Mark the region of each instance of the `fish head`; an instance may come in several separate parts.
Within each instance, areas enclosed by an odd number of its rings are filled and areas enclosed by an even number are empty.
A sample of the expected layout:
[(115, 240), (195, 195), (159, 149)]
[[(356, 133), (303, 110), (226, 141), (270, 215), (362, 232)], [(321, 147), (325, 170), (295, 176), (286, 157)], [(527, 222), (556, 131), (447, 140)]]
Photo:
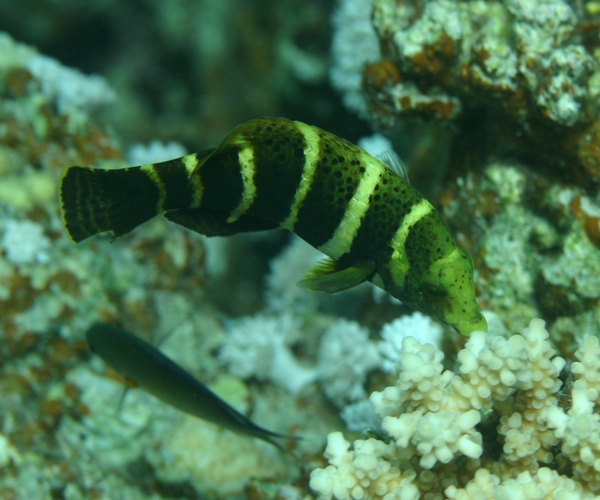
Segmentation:
[(373, 282), (407, 305), (430, 316), (435, 319), (451, 326), (464, 336), (469, 336), (474, 330), (487, 331), (487, 323), (477, 304), (473, 279), (473, 263), (470, 255), (453, 244), (447, 255), (425, 265), (423, 261), (408, 264), (408, 260), (392, 258), (379, 267), (377, 275)]
[(487, 323), (478, 306), (475, 295), (475, 288), (473, 278), (473, 262), (468, 253), (455, 246), (453, 251), (447, 256), (433, 262), (427, 271), (421, 275), (418, 286), (418, 297), (423, 309), (431, 311), (430, 315), (451, 326), (464, 336), (468, 336), (475, 330), (487, 331)]

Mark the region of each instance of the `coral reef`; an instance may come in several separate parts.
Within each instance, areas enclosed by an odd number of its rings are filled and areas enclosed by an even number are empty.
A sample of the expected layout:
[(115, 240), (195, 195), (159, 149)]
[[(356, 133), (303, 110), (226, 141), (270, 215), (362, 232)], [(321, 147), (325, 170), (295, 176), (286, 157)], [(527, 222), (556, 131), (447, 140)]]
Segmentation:
[[(0, 398), (0, 498), (242, 498), (435, 499), (504, 498), (594, 498), (600, 495), (599, 449), (600, 199), (598, 195), (598, 2), (422, 0), (340, 0), (334, 19), (331, 78), (347, 106), (390, 135), (391, 142), (377, 134), (361, 144), (378, 150), (405, 145), (421, 134), (410, 163), (412, 180), (427, 182), (454, 236), (474, 258), (479, 302), (486, 311), (490, 332), (462, 339), (431, 320), (377, 294), (369, 284), (332, 297), (295, 286), (320, 254), (298, 239), (271, 233), (208, 240), (158, 219), (111, 244), (102, 236), (74, 247), (65, 236), (55, 198), (63, 166), (74, 163), (110, 168), (123, 165), (120, 137), (166, 141), (127, 149), (134, 164), (180, 155), (184, 147), (169, 140), (210, 148), (230, 128), (247, 118), (270, 113), (304, 120), (306, 112), (342, 127), (349, 126), (329, 95), (306, 94), (306, 85), (322, 81), (325, 70), (323, 22), (328, 9), (313, 1), (310, 9), (267, 34), (294, 2), (271, 7), (265, 30), (252, 5), (197, 3), (183, 19), (184, 7), (157, 4), (150, 14), (157, 31), (122, 26), (114, 31), (139, 35), (106, 74), (110, 81), (75, 71), (0, 32)], [(121, 404), (123, 382), (86, 348), (82, 333), (95, 320), (112, 321), (159, 343), (161, 349), (261, 426), (306, 438), (284, 444), (303, 461), (300, 468), (271, 447), (182, 415), (140, 391), (128, 391)], [(89, 117), (113, 99), (120, 104), (104, 114), (119, 132), (112, 132)], [(165, 65), (151, 63), (148, 33), (168, 41), (157, 56)], [(56, 3), (68, 27), (78, 18), (66, 3)], [(238, 107), (227, 96), (246, 88)], [(108, 0), (118, 16), (124, 12), (120, 3)], [(176, 70), (194, 60), (183, 77)]]
[[(367, 103), (362, 93), (362, 77), (361, 73), (365, 65), (376, 61), (381, 57), (376, 33), (370, 20), (372, 8), (371, 2), (365, 1), (342, 1), (332, 17), (332, 22), (335, 30), (332, 45), (332, 53), (334, 60), (330, 73), (333, 85), (342, 92), (345, 105), (363, 116), (367, 115)], [(360, 50), (355, 49), (360, 46)]]
[[(300, 411), (293, 397), (276, 388), (259, 389), (228, 375), (222, 362), (213, 355), (227, 337), (215, 308), (208, 302), (203, 240), (197, 235), (157, 220), (134, 234), (111, 244), (109, 238), (101, 237), (76, 247), (65, 236), (57, 204), (58, 181), (65, 165), (76, 163), (111, 168), (123, 164), (118, 140), (89, 117), (94, 108), (113, 94), (104, 80), (65, 68), (0, 32), (0, 259), (0, 392), (0, 498), (33, 498), (43, 500), (61, 496), (69, 498), (197, 498), (200, 491), (203, 495), (239, 496), (250, 476), (287, 483), (299, 474), (292, 460), (282, 461), (278, 451), (235, 436), (213, 425), (187, 419), (142, 392), (130, 391), (123, 400), (124, 382), (88, 351), (83, 334), (93, 321), (112, 321), (160, 343), (161, 348), (221, 395), (264, 426), (290, 434), (304, 421), (322, 437), (333, 425), (330, 418), (300, 417), (306, 411), (318, 416), (322, 411), (318, 404), (310, 404)], [(27, 66), (32, 57), (52, 65), (48, 70), (34, 75)], [(307, 440), (307, 453), (315, 453), (322, 439)], [(205, 460), (198, 460), (199, 443), (204, 443)], [(239, 453), (240, 460), (231, 461), (232, 453)]]
[(548, 323), (548, 328), (562, 355), (570, 358), (584, 336), (597, 335), (600, 322), (600, 283), (598, 279), (600, 267), (600, 249), (596, 243), (597, 223), (600, 200), (586, 195), (584, 190), (571, 184), (553, 181), (516, 163), (494, 161), (486, 165), (480, 174), (471, 173), (451, 183), (441, 197), (443, 216), (455, 233), (460, 234), (460, 244), (470, 249), (478, 274), (475, 280), (482, 306), (495, 312), (512, 331), (523, 329), (532, 317), (543, 317)]
[(230, 373), (245, 380), (253, 376), (260, 380), (270, 380), (284, 387), (292, 394), (298, 394), (306, 384), (312, 383), (317, 377), (316, 370), (300, 365), (289, 347), (298, 340), (301, 334), (301, 321), (296, 317), (285, 313), (278, 316), (266, 317), (262, 315), (242, 318), (231, 323), (227, 339), (219, 353), (220, 360), (228, 366)]
[[(148, 338), (227, 401), (261, 425), (279, 432), (302, 435), (306, 440), (285, 443), (307, 462), (318, 454), (327, 434), (340, 425), (339, 415), (314, 380), (321, 376), (323, 386), (347, 382), (336, 377), (352, 370), (347, 358), (353, 348), (357, 358), (368, 341), (374, 357), (356, 373), (350, 384), (360, 391), (370, 370), (375, 369), (376, 350), (365, 328), (356, 326), (355, 343), (349, 346), (343, 334), (328, 344), (342, 356), (331, 365), (316, 367), (321, 334), (340, 320), (337, 314), (318, 311), (322, 307), (345, 309), (369, 298), (369, 287), (329, 300), (294, 285), (319, 254), (294, 242), (273, 261), (285, 241), (283, 237), (257, 235), (209, 243), (201, 236), (158, 220), (115, 242), (102, 236), (76, 246), (66, 237), (57, 204), (57, 188), (64, 166), (74, 163), (113, 169), (124, 164), (119, 139), (91, 118), (92, 113), (115, 96), (104, 78), (87, 76), (48, 58), (0, 32), (0, 340), (0, 498), (156, 498), (241, 498), (245, 489), (295, 492), (289, 485), (303, 473), (289, 457), (283, 458), (278, 450), (204, 422), (185, 417), (136, 389), (123, 396), (124, 382), (88, 351), (83, 334), (93, 321), (112, 321)], [(235, 299), (255, 295), (260, 302), (246, 318), (232, 318), (214, 305), (215, 290), (222, 290), (233, 311), (245, 311)], [(159, 154), (176, 154), (173, 146), (137, 148), (147, 161), (156, 161)], [(250, 331), (248, 343), (236, 343), (243, 329)], [(238, 366), (225, 355), (238, 349)], [(243, 250), (241, 268), (232, 255)], [(276, 352), (284, 355), (269, 365)], [(258, 355), (252, 367), (251, 349)], [(248, 251), (248, 241), (258, 250)], [(252, 259), (259, 254), (261, 266)], [(272, 271), (265, 283), (269, 265)]]
[[(473, 498), (596, 498), (600, 491), (596, 470), (598, 347), (600, 316), (600, 284), (598, 280), (600, 211), (598, 155), (598, 38), (590, 33), (599, 20), (591, 2), (575, 4), (560, 0), (552, 1), (342, 0), (335, 15), (352, 22), (336, 24), (335, 39), (346, 45), (333, 47), (334, 69), (332, 80), (351, 109), (388, 134), (393, 144), (406, 150), (411, 176), (439, 201), (443, 216), (460, 243), (474, 258), (479, 302), (490, 318), (488, 335), (475, 332), (464, 346), (446, 337), (419, 339), (421, 327), (404, 316), (382, 328), (380, 346), (385, 372), (397, 371), (396, 385), (373, 391), (369, 400), (381, 421), (370, 417), (364, 405), (346, 411), (349, 424), (373, 426), (362, 439), (345, 439), (341, 433), (330, 433), (325, 455), (330, 465), (314, 470), (309, 485), (322, 498), (468, 499)], [(369, 35), (364, 48), (353, 40), (358, 31)], [(344, 69), (345, 81), (333, 76)], [(404, 327), (409, 331), (386, 338)]]
[(598, 386), (600, 345), (596, 337), (588, 337), (577, 351), (571, 370), (574, 379), (571, 405), (566, 411), (559, 391), (562, 385), (559, 375), (566, 362), (552, 347), (543, 321), (535, 319), (520, 333), (507, 337), (493, 333), (475, 332), (457, 356), (456, 371), (444, 370), (441, 363), (445, 355), (430, 344), (422, 344), (410, 336), (403, 341), (403, 351), (397, 366), (398, 378), (396, 385), (371, 394), (374, 410), (383, 418), (382, 425), (387, 437), (356, 440), (352, 445), (338, 432), (330, 434), (325, 454), (330, 465), (312, 472), (310, 484), (322, 499), (396, 498), (405, 500), (421, 498), (443, 498), (460, 499), (515, 496), (528, 499), (535, 490), (536, 498), (567, 498), (594, 498), (600, 490), (600, 481), (594, 466), (598, 456), (597, 441), (600, 423), (594, 409), (599, 397)]
[(318, 364), (320, 379), (323, 386), (325, 395), (335, 404), (341, 406), (345, 403), (358, 401), (365, 398), (364, 381), (369, 372), (380, 366), (381, 362), (376, 346), (369, 338), (369, 330), (355, 322), (340, 319), (324, 332), (320, 343)]
[(423, 344), (431, 344), (438, 350), (441, 346), (441, 342), (443, 331), (442, 326), (420, 312), (416, 312), (411, 315), (402, 316), (383, 326), (380, 335), (382, 340), (378, 342), (378, 350), (382, 358), (381, 369), (389, 373), (393, 372), (398, 361), (403, 351), (403, 339), (409, 336), (414, 338)]
[[(459, 168), (466, 161), (476, 162), (489, 153), (511, 149), (534, 165), (554, 170), (565, 178), (570, 177), (591, 192), (597, 192), (600, 185), (598, 153), (598, 108), (600, 95), (597, 35), (593, 35), (598, 19), (598, 10), (574, 5), (564, 0), (505, 1), (413, 0), (343, 0), (334, 19), (345, 18), (346, 24), (338, 23), (335, 38), (342, 47), (333, 46), (334, 64), (332, 82), (343, 94), (348, 105), (379, 127), (389, 127), (397, 121), (418, 118), (436, 122), (453, 121), (451, 165)], [(364, 47), (356, 41), (359, 27), (369, 41)], [(374, 28), (382, 51), (379, 56), (373, 38)], [(344, 70), (344, 78), (335, 77)]]

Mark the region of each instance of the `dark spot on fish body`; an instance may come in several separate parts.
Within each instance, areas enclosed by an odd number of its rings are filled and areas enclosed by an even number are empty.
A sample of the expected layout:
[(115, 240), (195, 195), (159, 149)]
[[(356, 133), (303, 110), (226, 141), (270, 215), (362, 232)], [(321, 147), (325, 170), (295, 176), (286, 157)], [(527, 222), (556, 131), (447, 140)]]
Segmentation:
[(398, 230), (404, 218), (411, 210), (413, 205), (419, 201), (420, 197), (416, 191), (412, 190), (407, 191), (410, 195), (403, 199), (394, 192), (394, 188), (405, 181), (394, 176), (388, 184), (383, 182), (389, 174), (385, 172), (375, 187), (369, 201), (369, 207), (364, 216), (349, 253), (352, 259), (362, 259), (375, 254), (382, 248), (386, 248)]
[[(349, 202), (352, 198), (360, 182), (361, 176), (353, 174), (349, 167), (352, 158), (356, 156), (356, 150), (349, 149), (341, 140), (332, 140), (330, 135), (321, 137), (322, 151), (315, 166), (315, 170), (311, 186), (300, 208), (294, 230), (299, 236), (315, 247), (321, 246), (329, 240), (343, 218)], [(340, 164), (340, 150), (344, 152), (349, 156)]]
[(422, 239), (427, 233), (423, 231), (415, 224), (409, 231), (405, 244), (405, 250), (412, 267), (416, 266), (423, 271), (429, 268), (431, 263), (429, 245), (429, 241)]

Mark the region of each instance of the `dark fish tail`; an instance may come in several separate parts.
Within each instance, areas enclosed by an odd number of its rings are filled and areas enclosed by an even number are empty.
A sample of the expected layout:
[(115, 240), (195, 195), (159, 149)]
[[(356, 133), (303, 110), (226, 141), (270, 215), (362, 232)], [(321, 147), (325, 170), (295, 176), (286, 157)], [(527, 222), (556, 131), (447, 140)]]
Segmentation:
[(194, 200), (190, 192), (188, 169), (195, 154), (180, 159), (154, 164), (115, 170), (106, 170), (75, 166), (67, 168), (61, 180), (60, 192), (62, 215), (66, 229), (73, 241), (78, 242), (99, 232), (111, 231), (115, 237), (123, 235), (142, 223), (167, 209), (188, 208)]

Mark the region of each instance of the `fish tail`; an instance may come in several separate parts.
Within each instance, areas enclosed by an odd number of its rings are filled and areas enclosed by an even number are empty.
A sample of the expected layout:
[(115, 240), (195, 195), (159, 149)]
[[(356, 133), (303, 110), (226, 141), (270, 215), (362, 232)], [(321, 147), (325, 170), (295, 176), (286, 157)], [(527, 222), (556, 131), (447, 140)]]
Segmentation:
[(121, 236), (157, 214), (157, 196), (153, 196), (144, 189), (139, 189), (139, 168), (129, 168), (118, 170), (105, 170), (76, 166), (66, 168), (61, 181), (60, 192), (62, 215), (64, 224), (72, 240), (78, 242), (99, 232), (112, 231), (115, 237)]
[(121, 236), (165, 210), (189, 207), (194, 199), (189, 186), (189, 156), (178, 159), (160, 163), (114, 170), (108, 170), (77, 166), (70, 166), (65, 171), (60, 182), (60, 194), (63, 222), (71, 238), (76, 243), (100, 232), (111, 231), (115, 237)]

